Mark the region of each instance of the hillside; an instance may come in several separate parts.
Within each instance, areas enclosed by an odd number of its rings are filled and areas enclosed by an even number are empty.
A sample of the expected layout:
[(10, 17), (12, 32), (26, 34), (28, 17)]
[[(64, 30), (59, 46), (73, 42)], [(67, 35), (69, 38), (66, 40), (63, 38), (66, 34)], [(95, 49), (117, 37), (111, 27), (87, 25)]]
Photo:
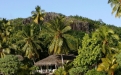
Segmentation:
[[(118, 27), (113, 25), (107, 24), (103, 22), (94, 20), (84, 17), (76, 15), (74, 16), (66, 16), (60, 13), (50, 12), (46, 12), (46, 14), (44, 18), (44, 22), (47, 22), (54, 19), (56, 17), (62, 15), (60, 16), (64, 16), (67, 20), (70, 20), (74, 22), (71, 24), (71, 26), (73, 30), (77, 30), (82, 31), (88, 33), (93, 31), (98, 28), (100, 27), (98, 26), (107, 26), (112, 29), (118, 34), (119, 34), (120, 38), (121, 36), (121, 27)], [(32, 18), (30, 17), (26, 18), (18, 18), (10, 20), (12, 21), (12, 24), (20, 25), (25, 24), (23, 25), (27, 24), (31, 24), (32, 22)]]

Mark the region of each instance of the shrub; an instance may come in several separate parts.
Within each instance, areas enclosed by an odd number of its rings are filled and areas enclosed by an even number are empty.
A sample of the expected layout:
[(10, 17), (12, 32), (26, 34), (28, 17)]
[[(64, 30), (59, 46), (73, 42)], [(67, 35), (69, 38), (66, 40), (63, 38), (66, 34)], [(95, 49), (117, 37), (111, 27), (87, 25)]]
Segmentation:
[(58, 68), (56, 71), (55, 69), (54, 75), (67, 75), (66, 72), (63, 67)]
[(9, 75), (14, 74), (16, 74), (20, 68), (21, 64), (21, 62), (17, 59), (19, 58), (14, 55), (7, 55), (3, 58), (0, 58), (0, 72), (6, 75), (11, 74)]
[(91, 69), (93, 70), (88, 70), (86, 74), (84, 75), (107, 75), (103, 72), (101, 72), (94, 70), (96, 69)]
[(83, 71), (84, 70), (80, 67), (75, 67), (77, 68), (71, 68), (69, 71), (69, 75), (81, 75), (81, 74)]

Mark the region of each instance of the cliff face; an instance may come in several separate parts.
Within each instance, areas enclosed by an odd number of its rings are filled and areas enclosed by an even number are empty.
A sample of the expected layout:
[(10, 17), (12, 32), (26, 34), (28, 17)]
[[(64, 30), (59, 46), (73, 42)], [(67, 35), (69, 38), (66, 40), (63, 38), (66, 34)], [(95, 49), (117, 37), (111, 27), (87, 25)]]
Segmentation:
[(79, 20), (69, 17), (66, 16), (59, 13), (49, 12), (47, 12), (44, 18), (44, 21), (47, 22), (54, 19), (54, 18), (59, 16), (63, 16), (67, 19), (66, 20), (70, 21), (68, 20), (72, 20), (73, 21), (70, 25), (74, 31), (75, 30), (82, 31), (88, 33), (90, 32), (89, 25), (89, 24), (90, 23)]
[(87, 22), (77, 21), (79, 20), (75, 21), (77, 20), (73, 21), (73, 23), (71, 25), (72, 29), (75, 30), (82, 31), (87, 33), (91, 32), (89, 30), (89, 23)]
[[(47, 22), (54, 19), (54, 18), (62, 15), (63, 14), (52, 12), (47, 12), (45, 13), (44, 22)], [(64, 14), (63, 16), (65, 16)]]

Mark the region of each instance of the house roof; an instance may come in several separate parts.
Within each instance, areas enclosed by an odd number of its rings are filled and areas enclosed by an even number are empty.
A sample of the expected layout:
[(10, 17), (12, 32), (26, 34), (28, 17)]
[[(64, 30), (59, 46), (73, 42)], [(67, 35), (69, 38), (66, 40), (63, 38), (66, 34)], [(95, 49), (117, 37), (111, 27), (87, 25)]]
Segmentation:
[[(61, 55), (51, 55), (35, 63), (36, 66), (40, 66), (53, 65), (58, 65), (62, 64), (61, 57)], [(73, 55), (63, 55), (63, 59), (64, 63), (68, 61), (68, 60), (72, 60), (76, 57)]]

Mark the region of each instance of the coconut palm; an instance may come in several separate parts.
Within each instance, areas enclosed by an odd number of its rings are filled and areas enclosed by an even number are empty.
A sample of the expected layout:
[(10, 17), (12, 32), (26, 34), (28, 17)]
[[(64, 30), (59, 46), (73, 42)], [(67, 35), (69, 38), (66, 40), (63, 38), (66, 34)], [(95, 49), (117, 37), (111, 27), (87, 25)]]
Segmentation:
[(38, 36), (40, 35), (38, 35), (39, 33), (38, 29), (39, 31), (38, 26), (32, 25), (27, 25), (22, 27), (22, 31), (18, 31), (16, 35), (15, 33), (15, 36), (12, 38), (16, 38), (14, 40), (16, 39), (16, 43), (15, 44), (19, 45), (16, 47), (20, 47), (20, 52), (22, 49), (22, 51), (26, 57), (31, 58), (35, 57), (38, 58), (39, 58), (38, 50), (42, 50), (40, 43), (41, 45), (41, 41), (40, 41)]
[(4, 57), (5, 55), (10, 53), (10, 48), (9, 47), (10, 43), (9, 38), (10, 40), (10, 34), (12, 30), (13, 27), (9, 24), (11, 23), (5, 19), (4, 19), (0, 21), (0, 57)]
[(0, 58), (3, 58), (5, 55), (10, 53), (10, 49), (8, 43), (6, 43), (0, 40)]
[[(42, 30), (40, 35), (44, 37), (45, 37), (45, 39), (49, 42), (50, 42), (48, 46), (49, 53), (52, 54), (61, 54), (62, 57), (62, 54), (66, 54), (70, 51), (68, 50), (76, 50), (77, 46), (77, 42), (76, 44), (77, 40), (73, 37), (75, 36), (71, 36), (69, 32), (71, 29), (70, 24), (69, 26), (68, 22), (65, 22), (65, 18), (63, 18), (62, 16), (60, 17), (53, 18), (55, 19), (53, 20), (49, 23), (43, 26)], [(63, 56), (62, 58), (62, 65), (63, 63)]]
[(104, 71), (108, 73), (110, 75), (114, 75), (115, 70), (118, 68), (118, 63), (116, 63), (116, 59), (114, 55), (107, 55), (107, 57), (105, 58), (100, 59), (102, 60), (102, 63), (98, 65), (97, 71)]
[(112, 6), (113, 10), (112, 8), (112, 13), (115, 13), (116, 11), (115, 17), (121, 17), (121, 0), (108, 0), (108, 3)]
[(103, 26), (100, 27), (100, 28), (96, 30), (94, 34), (95, 34), (95, 36), (99, 39), (99, 43), (102, 44), (102, 53), (106, 55), (107, 54), (111, 54), (119, 51), (118, 50), (116, 47), (119, 39), (119, 36), (116, 34), (115, 34), (113, 30), (108, 28), (109, 27)]
[(44, 13), (45, 11), (41, 9), (41, 7), (40, 6), (36, 6), (35, 8), (36, 10), (31, 12), (32, 14), (32, 18), (33, 18), (35, 23), (39, 24), (40, 22), (44, 20), (43, 18), (45, 14)]

